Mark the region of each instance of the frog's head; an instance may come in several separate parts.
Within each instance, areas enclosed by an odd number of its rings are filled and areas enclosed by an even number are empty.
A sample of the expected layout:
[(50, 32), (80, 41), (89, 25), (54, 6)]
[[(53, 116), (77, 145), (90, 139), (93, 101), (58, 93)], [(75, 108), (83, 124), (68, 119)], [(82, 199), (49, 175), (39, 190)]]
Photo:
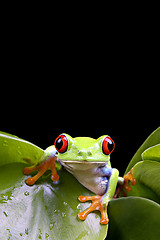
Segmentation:
[(58, 152), (58, 158), (63, 161), (76, 161), (81, 162), (79, 161), (90, 162), (109, 162), (110, 160), (110, 155), (113, 151), (115, 147), (115, 143), (114, 142), (108, 135), (104, 135), (96, 139), (91, 138), (87, 137), (79, 137), (73, 138), (67, 134), (60, 134), (56, 139), (54, 143), (55, 147)]

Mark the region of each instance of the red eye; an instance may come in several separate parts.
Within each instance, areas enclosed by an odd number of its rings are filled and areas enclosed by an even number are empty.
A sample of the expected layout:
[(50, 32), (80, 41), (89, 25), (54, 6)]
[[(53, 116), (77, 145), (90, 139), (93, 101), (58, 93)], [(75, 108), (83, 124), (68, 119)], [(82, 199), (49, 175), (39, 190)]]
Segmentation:
[(108, 155), (112, 153), (115, 148), (115, 144), (113, 140), (109, 137), (105, 137), (102, 144), (102, 149), (104, 154)]
[(59, 153), (63, 153), (66, 152), (66, 151), (68, 147), (68, 141), (66, 136), (64, 135), (59, 135), (55, 140), (54, 144), (56, 149)]

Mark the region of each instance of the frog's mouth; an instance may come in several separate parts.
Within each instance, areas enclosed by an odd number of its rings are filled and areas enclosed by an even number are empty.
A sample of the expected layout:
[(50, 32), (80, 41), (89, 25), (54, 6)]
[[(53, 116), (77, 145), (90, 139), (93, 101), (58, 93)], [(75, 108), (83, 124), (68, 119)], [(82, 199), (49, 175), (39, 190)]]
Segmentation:
[(89, 161), (85, 160), (81, 161), (73, 160), (66, 160), (58, 159), (61, 165), (65, 167), (66, 169), (71, 171), (74, 170), (82, 170), (82, 171), (91, 169), (100, 167), (104, 167), (109, 162), (105, 161), (106, 162), (98, 161)]
[(83, 164), (81, 163), (86, 164), (95, 164), (93, 163), (101, 164), (105, 164), (108, 162), (106, 161), (98, 161), (94, 160), (96, 161), (92, 161), (82, 160), (83, 161), (77, 160), (65, 160), (59, 159), (60, 162), (66, 163), (70, 163)]

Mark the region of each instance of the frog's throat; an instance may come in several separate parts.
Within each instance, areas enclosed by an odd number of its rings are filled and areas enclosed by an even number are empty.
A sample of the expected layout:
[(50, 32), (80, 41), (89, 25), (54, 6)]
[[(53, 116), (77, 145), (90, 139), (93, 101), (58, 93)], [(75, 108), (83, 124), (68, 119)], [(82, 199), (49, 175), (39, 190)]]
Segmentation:
[(60, 160), (59, 158), (59, 162), (60, 162), (62, 166), (64, 166), (66, 170), (72, 174), (80, 183), (91, 191), (99, 195), (103, 195), (106, 191), (108, 184), (108, 179), (105, 175), (104, 171), (107, 167), (107, 162), (96, 162), (78, 161), (74, 161)]

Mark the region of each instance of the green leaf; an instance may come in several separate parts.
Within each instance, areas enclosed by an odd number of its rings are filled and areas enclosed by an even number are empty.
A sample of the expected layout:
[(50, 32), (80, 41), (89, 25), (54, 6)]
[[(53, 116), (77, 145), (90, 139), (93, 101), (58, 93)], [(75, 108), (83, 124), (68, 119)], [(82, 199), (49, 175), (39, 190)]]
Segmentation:
[(17, 162), (25, 163), (28, 162), (32, 164), (37, 164), (44, 151), (40, 148), (33, 144), (29, 142), (19, 138), (10, 134), (4, 133), (5, 132), (0, 132), (0, 166), (2, 166), (10, 163)]
[(131, 186), (131, 191), (126, 195), (131, 196), (138, 196), (150, 199), (158, 203), (160, 203), (160, 127), (152, 133), (146, 140), (138, 150), (132, 159), (127, 168), (125, 173), (127, 173), (132, 167), (133, 169), (133, 174), (136, 179), (136, 183), (134, 187)]
[(108, 208), (110, 221), (109, 224), (109, 230), (107, 240), (116, 240), (114, 239), (123, 240), (145, 240), (150, 239), (155, 240), (159, 240), (160, 236), (160, 206), (154, 202), (146, 199), (133, 197), (129, 197), (127, 198), (123, 198), (111, 201)]
[[(144, 151), (148, 148), (158, 144), (160, 144), (160, 127), (156, 129), (145, 141), (138, 150), (133, 157), (130, 162), (127, 168), (125, 173), (129, 172), (130, 170), (137, 162), (142, 161), (142, 156), (141, 156)], [(149, 160), (151, 160), (150, 158)]]
[(150, 199), (160, 204), (160, 162), (154, 161), (145, 160), (145, 161), (138, 162), (133, 168), (133, 174), (136, 179), (136, 183), (134, 187), (131, 186), (131, 191), (126, 195), (131, 196), (138, 196)]
[(85, 221), (78, 220), (78, 212), (85, 210), (91, 203), (81, 203), (77, 200), (79, 195), (94, 195), (81, 185), (78, 182), (74, 177), (63, 169), (59, 171), (60, 181), (57, 185), (51, 181), (49, 173), (39, 179), (35, 185), (31, 186), (26, 185), (25, 181), (28, 177), (23, 175), (23, 170), (26, 165), (26, 160), (36, 164), (43, 154), (43, 150), (28, 142), (12, 135), (4, 133), (0, 133), (0, 218), (1, 222), (0, 227), (0, 239), (48, 239), (59, 240), (63, 239), (78, 240), (82, 239), (101, 240), (105, 239), (107, 233), (108, 225), (100, 225), (100, 216), (99, 212), (91, 213)]
[(142, 154), (142, 159), (145, 160), (159, 161), (160, 163), (160, 144), (158, 144), (145, 150)]
[[(4, 184), (1, 190), (0, 197), (0, 217), (1, 221), (0, 228), (0, 239), (6, 239), (6, 237), (13, 239), (30, 239), (50, 239), (59, 240), (68, 239), (72, 240), (79, 239), (89, 239), (93, 240), (104, 239), (107, 233), (107, 225), (100, 225), (100, 216), (98, 212), (89, 214), (86, 220), (82, 222), (77, 216), (79, 211), (82, 211), (90, 205), (90, 203), (80, 203), (78, 200), (78, 196), (92, 194), (85, 188), (79, 184), (73, 176), (64, 170), (60, 171), (60, 184), (55, 184), (50, 180), (50, 176), (45, 176), (40, 179), (37, 184), (28, 187), (25, 183), (26, 176), (23, 175), (22, 171), (26, 164), (18, 163), (12, 163), (14, 164), (9, 164), (0, 168), (0, 181)], [(9, 188), (6, 186), (12, 186)]]

